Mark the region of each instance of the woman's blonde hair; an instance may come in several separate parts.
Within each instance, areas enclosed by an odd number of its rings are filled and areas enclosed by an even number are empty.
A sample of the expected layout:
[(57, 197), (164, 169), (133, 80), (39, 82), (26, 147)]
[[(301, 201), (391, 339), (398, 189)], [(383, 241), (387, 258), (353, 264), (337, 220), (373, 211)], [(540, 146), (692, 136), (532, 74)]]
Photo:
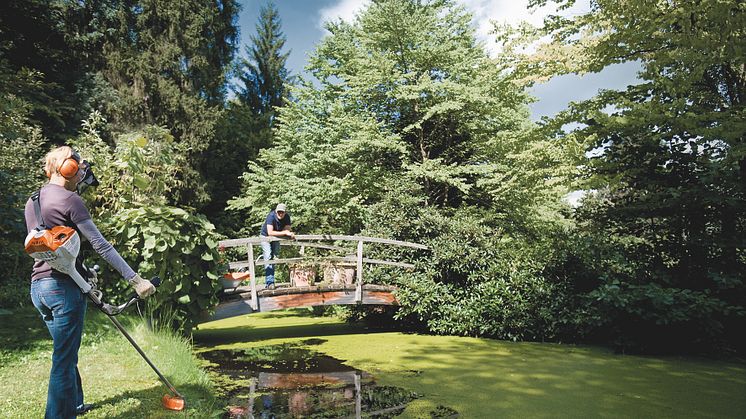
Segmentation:
[(61, 146), (48, 152), (45, 158), (45, 164), (44, 168), (47, 176), (51, 178), (52, 174), (58, 173), (61, 166), (66, 160), (72, 157), (77, 161), (79, 160), (71, 147), (67, 146)]

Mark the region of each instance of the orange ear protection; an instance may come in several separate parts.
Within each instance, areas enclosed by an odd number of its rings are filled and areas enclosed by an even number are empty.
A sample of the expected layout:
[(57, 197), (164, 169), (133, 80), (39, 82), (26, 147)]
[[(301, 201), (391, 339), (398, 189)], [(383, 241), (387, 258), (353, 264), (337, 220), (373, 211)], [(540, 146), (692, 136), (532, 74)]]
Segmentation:
[(77, 152), (73, 151), (72, 155), (68, 158), (63, 161), (58, 167), (58, 173), (67, 179), (71, 179), (78, 173), (79, 167), (80, 156)]

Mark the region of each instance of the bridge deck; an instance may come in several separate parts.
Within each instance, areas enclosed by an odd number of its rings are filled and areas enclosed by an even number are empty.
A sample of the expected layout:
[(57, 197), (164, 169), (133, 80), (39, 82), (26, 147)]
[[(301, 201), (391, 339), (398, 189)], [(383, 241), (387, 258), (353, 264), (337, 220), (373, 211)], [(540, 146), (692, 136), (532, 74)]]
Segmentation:
[(304, 287), (284, 287), (273, 289), (256, 290), (258, 309), (252, 309), (251, 287), (241, 287), (225, 290), (220, 297), (221, 301), (215, 309), (214, 313), (203, 321), (210, 321), (259, 312), (264, 312), (291, 308), (330, 305), (353, 305), (357, 304), (370, 305), (399, 305), (393, 293), (397, 287), (391, 286), (368, 284), (363, 285), (362, 302), (356, 301), (356, 294), (357, 286), (353, 284), (333, 284)]
[[(369, 284), (363, 284), (363, 270), (365, 265), (379, 265), (409, 269), (414, 269), (415, 265), (405, 262), (368, 258), (364, 257), (365, 244), (397, 246), (423, 250), (429, 249), (425, 245), (397, 240), (360, 236), (334, 235), (296, 235), (294, 240), (286, 240), (275, 237), (252, 237), (219, 241), (220, 250), (245, 247), (245, 256), (236, 261), (229, 261), (230, 271), (247, 270), (245, 273), (232, 272), (225, 275), (227, 280), (223, 285), (232, 285), (248, 278), (249, 286), (224, 291), (220, 297), (221, 302), (216, 308), (214, 314), (202, 319), (206, 321), (215, 320), (258, 312), (263, 312), (296, 307), (304, 307), (330, 305), (399, 305), (394, 295), (395, 287)], [(299, 263), (326, 264), (336, 269), (332, 276), (337, 282), (331, 285), (279, 288), (271, 290), (261, 289), (256, 280), (256, 267), (270, 265), (294, 265)], [(266, 260), (255, 258), (254, 247), (266, 242), (277, 242), (281, 245), (301, 246), (300, 257)], [(305, 247), (345, 253), (343, 255), (305, 256)], [(291, 274), (291, 282), (295, 285), (303, 285), (308, 283), (304, 273), (296, 278)], [(315, 241), (328, 242), (356, 242), (356, 250), (333, 243), (314, 243)], [(343, 278), (337, 278), (338, 268), (344, 269)], [(354, 280), (347, 275), (355, 275), (354, 284), (348, 283)], [(234, 257), (242, 252), (234, 252)]]

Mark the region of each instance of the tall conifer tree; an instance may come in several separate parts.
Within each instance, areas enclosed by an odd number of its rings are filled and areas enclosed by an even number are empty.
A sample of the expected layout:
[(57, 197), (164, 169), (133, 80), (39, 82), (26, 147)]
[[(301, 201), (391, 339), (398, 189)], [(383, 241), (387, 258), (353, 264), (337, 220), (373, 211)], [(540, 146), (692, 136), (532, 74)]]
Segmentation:
[(285, 65), (289, 52), (282, 52), (286, 39), (281, 30), (281, 23), (276, 5), (271, 2), (261, 9), (259, 21), (256, 26), (257, 34), (251, 37), (252, 45), (246, 47), (246, 52), (249, 58), (242, 61), (240, 78), (244, 88), (238, 92), (242, 102), (250, 107), (254, 115), (265, 117), (267, 125), (271, 127), (275, 107), (281, 106), (287, 93), (287, 84), (291, 82)]
[(212, 202), (205, 210), (217, 223), (220, 228), (238, 225), (239, 221), (223, 219), (226, 201), (239, 193), (241, 184), (239, 177), (246, 167), (247, 161), (253, 161), (260, 150), (271, 145), (273, 136), (271, 129), (275, 114), (276, 107), (282, 106), (290, 79), (285, 64), (289, 53), (282, 52), (286, 39), (281, 30), (281, 24), (277, 8), (274, 3), (270, 3), (261, 8), (259, 19), (256, 26), (256, 34), (251, 37), (252, 44), (244, 46), (249, 59), (240, 59), (238, 66), (239, 86), (236, 90), (237, 100), (231, 102), (217, 125), (216, 140), (207, 151), (213, 158), (203, 163), (203, 172), (208, 174), (208, 181), (212, 195)]
[(176, 202), (200, 208), (210, 200), (210, 194), (206, 187), (203, 176), (197, 169), (203, 162), (207, 150), (215, 137), (215, 125), (223, 109), (227, 68), (233, 60), (238, 31), (235, 22), (239, 7), (236, 0), (201, 0), (197, 1), (169, 0), (140, 0), (135, 7), (121, 2), (116, 13), (118, 22), (116, 35), (105, 46), (106, 64), (103, 75), (116, 91), (112, 100), (102, 103), (109, 121), (115, 129), (127, 129), (144, 124), (154, 124), (168, 127), (187, 157), (189, 164), (179, 176), (183, 181), (173, 197)]

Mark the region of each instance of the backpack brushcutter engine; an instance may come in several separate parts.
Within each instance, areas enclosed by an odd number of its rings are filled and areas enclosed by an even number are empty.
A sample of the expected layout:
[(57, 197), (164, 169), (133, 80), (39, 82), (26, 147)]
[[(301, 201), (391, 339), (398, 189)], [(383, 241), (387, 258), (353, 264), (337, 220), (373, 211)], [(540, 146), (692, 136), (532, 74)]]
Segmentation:
[[(183, 410), (185, 406), (185, 401), (183, 397), (156, 367), (114, 316), (120, 313), (139, 299), (136, 293), (132, 294), (126, 303), (119, 306), (113, 306), (102, 302), (102, 292), (96, 288), (95, 277), (95, 266), (93, 273), (84, 266), (91, 281), (85, 280), (76, 267), (76, 261), (80, 248), (80, 237), (75, 229), (65, 226), (58, 226), (48, 229), (41, 226), (31, 231), (26, 238), (25, 243), (26, 252), (37, 261), (45, 262), (57, 271), (69, 275), (79, 287), (100, 310), (106, 314), (115, 326), (125, 337), (154, 371), (162, 382), (173, 395), (167, 394), (163, 396), (162, 401), (163, 406), (171, 410)], [(154, 277), (151, 281), (155, 287), (160, 286), (160, 278)]]
[(84, 293), (88, 293), (92, 290), (92, 285), (82, 277), (75, 267), (76, 261), (80, 248), (80, 237), (73, 228), (64, 226), (56, 226), (49, 230), (45, 229), (35, 229), (30, 232), (26, 238), (25, 243), (26, 252), (33, 258), (38, 261), (45, 262), (55, 270), (61, 272), (70, 276)]

